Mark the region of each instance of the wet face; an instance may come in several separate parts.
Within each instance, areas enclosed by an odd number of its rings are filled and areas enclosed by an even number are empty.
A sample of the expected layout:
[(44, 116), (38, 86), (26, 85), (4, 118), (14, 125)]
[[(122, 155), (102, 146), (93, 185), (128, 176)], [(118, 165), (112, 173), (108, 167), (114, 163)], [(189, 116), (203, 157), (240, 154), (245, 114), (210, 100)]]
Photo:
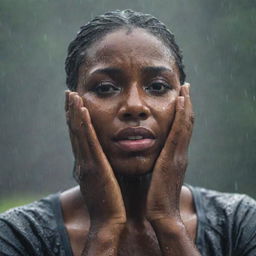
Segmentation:
[(80, 67), (77, 91), (83, 99), (85, 105), (88, 109), (96, 132), (103, 149), (115, 172), (120, 174), (133, 175), (143, 174), (152, 171), (155, 162), (164, 144), (171, 127), (175, 113), (175, 99), (179, 94), (180, 88), (179, 73), (172, 55), (166, 46), (154, 36), (142, 29), (134, 29), (129, 32), (126, 28), (108, 34), (101, 40), (87, 50), (87, 62)]

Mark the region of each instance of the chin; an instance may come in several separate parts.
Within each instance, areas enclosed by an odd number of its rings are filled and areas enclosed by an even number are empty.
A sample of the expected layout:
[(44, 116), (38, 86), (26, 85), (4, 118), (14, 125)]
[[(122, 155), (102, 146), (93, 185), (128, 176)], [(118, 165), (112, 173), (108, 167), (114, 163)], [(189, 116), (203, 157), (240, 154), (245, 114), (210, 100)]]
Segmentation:
[(110, 161), (110, 162), (115, 174), (119, 175), (130, 176), (138, 176), (147, 174), (152, 172), (154, 167), (155, 160), (156, 158), (151, 157), (137, 156), (133, 156), (133, 157), (126, 159), (117, 159)]

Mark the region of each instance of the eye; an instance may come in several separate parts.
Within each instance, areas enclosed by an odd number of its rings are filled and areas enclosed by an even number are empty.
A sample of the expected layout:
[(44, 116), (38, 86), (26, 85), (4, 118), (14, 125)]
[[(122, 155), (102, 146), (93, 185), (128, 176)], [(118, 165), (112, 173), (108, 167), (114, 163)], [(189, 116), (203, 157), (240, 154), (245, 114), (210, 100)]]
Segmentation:
[(107, 82), (103, 82), (99, 84), (94, 87), (93, 90), (95, 93), (101, 96), (106, 96), (110, 95), (115, 94), (121, 90), (120, 88), (115, 86), (111, 83)]
[(172, 89), (172, 87), (167, 83), (163, 81), (156, 81), (152, 82), (149, 86), (145, 87), (145, 90), (150, 93), (155, 94), (163, 94), (167, 92), (167, 91)]

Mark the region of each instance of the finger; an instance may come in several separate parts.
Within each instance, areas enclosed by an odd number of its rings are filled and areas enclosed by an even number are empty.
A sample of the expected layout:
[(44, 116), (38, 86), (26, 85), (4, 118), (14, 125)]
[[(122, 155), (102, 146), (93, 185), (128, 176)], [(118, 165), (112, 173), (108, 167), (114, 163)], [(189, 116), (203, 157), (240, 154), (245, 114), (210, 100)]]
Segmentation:
[(78, 159), (79, 153), (77, 140), (74, 135), (72, 131), (71, 132), (70, 121), (71, 120), (70, 116), (71, 110), (70, 112), (69, 105), (71, 104), (70, 95), (70, 90), (66, 90), (65, 93), (65, 102), (66, 120), (69, 127), (69, 134), (72, 148), (73, 154), (75, 159)]
[(79, 126), (81, 123), (81, 118), (79, 118), (77, 113), (76, 106), (76, 98), (77, 93), (73, 92), (69, 92), (68, 95), (67, 103), (68, 105), (68, 110), (66, 113), (67, 122), (69, 127), (69, 134), (71, 142), (73, 153), (76, 160), (77, 162), (80, 158), (80, 154), (81, 155), (80, 151), (79, 146), (77, 135), (77, 131), (79, 130)]
[(185, 99), (184, 107), (185, 113), (185, 118), (184, 129), (188, 130), (187, 131), (187, 132), (192, 133), (193, 126), (195, 117), (194, 115), (193, 108), (191, 101), (190, 92), (190, 86), (188, 83), (186, 87), (185, 85), (183, 89), (181, 92)]
[(188, 111), (192, 112), (192, 107), (190, 95), (190, 84), (186, 83), (181, 89), (180, 93), (182, 94), (180, 95), (185, 97), (185, 105), (184, 107), (186, 112), (190, 112)]
[[(84, 107), (82, 112), (83, 102), (80, 96), (75, 92), (71, 92), (69, 95), (69, 109), (68, 113), (70, 121), (70, 127), (72, 140), (75, 141), (74, 137), (76, 137), (80, 148), (84, 156), (88, 156), (95, 145), (96, 136), (93, 128), (91, 124), (91, 121), (88, 110)], [(84, 112), (85, 110), (86, 114)]]
[(77, 93), (75, 92), (71, 92), (69, 95), (69, 111), (70, 127), (73, 132), (77, 135), (78, 130), (79, 132), (79, 128), (81, 121), (81, 119), (78, 114), (77, 107), (79, 104), (78, 99), (79, 97)]
[(69, 129), (69, 133), (71, 144), (74, 157), (76, 161), (79, 161), (80, 159), (80, 155), (79, 146), (77, 138), (73, 133), (71, 129)]
[(74, 98), (73, 100), (74, 95), (77, 95), (74, 93), (69, 92), (71, 91), (66, 91), (66, 100), (65, 109), (67, 110), (66, 113), (66, 117), (67, 123), (69, 127), (69, 134), (72, 147), (72, 149), (75, 159), (77, 160), (79, 156), (79, 149), (77, 139), (72, 129), (74, 129), (74, 123), (73, 125), (74, 119)]
[(65, 111), (67, 112), (69, 108), (69, 96), (70, 90), (65, 90)]
[(74, 141), (76, 141), (76, 144), (80, 150), (79, 149), (81, 159), (85, 159), (88, 163), (88, 158), (92, 159), (91, 149), (89, 143), (90, 137), (89, 139), (87, 129), (88, 125), (88, 121), (90, 124), (90, 119), (86, 120), (83, 120), (81, 110), (82, 106), (83, 108), (83, 103), (81, 98), (77, 93), (71, 95), (71, 98), (73, 102), (73, 104), (71, 104), (70, 110), (72, 114), (72, 126), (71, 124), (72, 130), (72, 134), (76, 136), (75, 137)]
[(70, 122), (69, 109), (69, 95), (70, 91), (69, 90), (65, 90), (65, 108), (66, 122), (68, 125), (68, 127)]
[(166, 142), (164, 146), (161, 154), (163, 154), (169, 157), (173, 156), (176, 149), (178, 145), (180, 138), (182, 134), (182, 129), (183, 121), (185, 118), (185, 110), (184, 108), (185, 100), (184, 96), (178, 96), (176, 100), (176, 109), (174, 121), (168, 136)]
[(87, 169), (84, 174), (84, 178), (89, 179), (94, 183), (100, 184), (107, 187), (112, 184), (117, 182), (114, 175), (112, 168), (103, 150), (99, 141), (95, 130), (93, 126), (89, 112), (86, 107), (80, 108), (83, 123), (86, 124), (82, 127), (83, 129), (84, 135), (87, 139), (79, 139), (80, 147), (86, 149), (86, 153), (87, 165), (92, 163), (93, 169)]
[(82, 124), (83, 124), (81, 128), (81, 136), (86, 136), (86, 140), (81, 140), (82, 145), (86, 146), (86, 147), (90, 152), (90, 153), (93, 157), (95, 159), (99, 161), (103, 159), (101, 159), (104, 155), (104, 154), (94, 128), (92, 123), (90, 115), (88, 109), (84, 107), (81, 107), (79, 110), (81, 118)]
[(184, 98), (184, 117), (180, 122), (180, 127), (181, 131), (179, 136), (177, 145), (176, 152), (180, 155), (187, 153), (188, 149), (188, 146), (191, 138), (193, 127), (194, 119), (194, 115), (190, 96), (189, 91), (189, 84), (187, 84), (181, 89), (181, 94)]

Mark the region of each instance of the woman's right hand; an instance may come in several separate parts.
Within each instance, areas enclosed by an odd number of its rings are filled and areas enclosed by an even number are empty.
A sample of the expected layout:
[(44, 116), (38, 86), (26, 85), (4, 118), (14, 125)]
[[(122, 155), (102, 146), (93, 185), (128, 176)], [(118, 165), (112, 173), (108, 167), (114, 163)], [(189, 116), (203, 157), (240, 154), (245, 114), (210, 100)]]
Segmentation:
[(76, 170), (79, 180), (80, 189), (89, 212), (91, 225), (102, 227), (103, 226), (118, 225), (122, 226), (126, 221), (126, 214), (124, 204), (122, 197), (121, 191), (110, 164), (106, 156), (103, 151), (98, 139), (90, 118), (89, 112), (85, 106), (84, 106), (82, 98), (75, 92), (66, 91), (66, 102), (65, 106), (67, 122), (69, 129), (70, 137), (73, 151), (76, 163)]

